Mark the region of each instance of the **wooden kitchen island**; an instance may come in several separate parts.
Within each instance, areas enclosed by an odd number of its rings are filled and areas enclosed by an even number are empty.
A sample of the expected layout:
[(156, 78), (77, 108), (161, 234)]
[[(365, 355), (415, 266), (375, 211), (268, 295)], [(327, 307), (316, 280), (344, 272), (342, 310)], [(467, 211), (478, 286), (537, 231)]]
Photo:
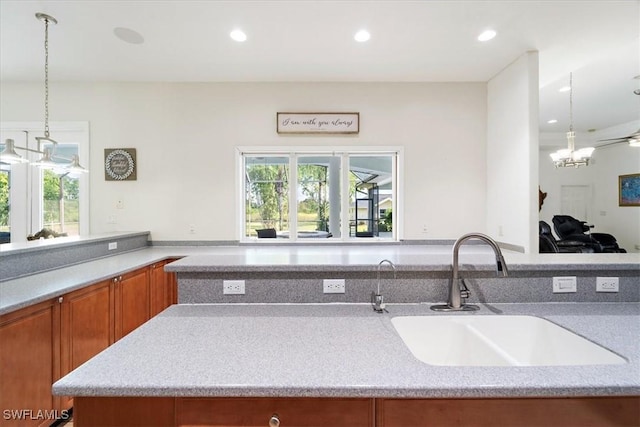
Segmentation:
[(624, 357), (629, 362), (621, 365), (519, 367), (460, 367), (427, 365), (414, 358), (389, 322), (393, 316), (434, 315), (425, 304), (389, 306), (389, 313), (375, 314), (367, 304), (269, 305), (174, 305), (53, 385), (54, 394), (75, 396), (74, 422), (76, 426), (126, 425), (256, 425), (307, 426), (316, 425), (351, 426), (464, 425), (469, 423), (499, 425), (632, 425), (640, 419), (640, 346), (635, 338), (640, 334), (640, 303), (617, 304), (511, 304), (484, 306), (476, 315), (524, 314), (544, 317), (602, 345)]

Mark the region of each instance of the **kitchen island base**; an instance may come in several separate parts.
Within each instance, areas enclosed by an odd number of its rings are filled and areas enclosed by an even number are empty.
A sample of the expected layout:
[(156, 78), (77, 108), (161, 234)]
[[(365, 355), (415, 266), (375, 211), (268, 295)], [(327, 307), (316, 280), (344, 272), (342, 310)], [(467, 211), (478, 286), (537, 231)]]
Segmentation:
[(385, 399), (363, 398), (286, 398), (150, 397), (75, 397), (74, 426), (80, 427), (89, 426), (96, 427), (117, 425), (121, 427), (146, 426), (299, 426), (392, 427), (491, 425), (518, 426), (599, 426), (637, 426), (640, 421), (640, 396), (624, 397), (451, 399)]

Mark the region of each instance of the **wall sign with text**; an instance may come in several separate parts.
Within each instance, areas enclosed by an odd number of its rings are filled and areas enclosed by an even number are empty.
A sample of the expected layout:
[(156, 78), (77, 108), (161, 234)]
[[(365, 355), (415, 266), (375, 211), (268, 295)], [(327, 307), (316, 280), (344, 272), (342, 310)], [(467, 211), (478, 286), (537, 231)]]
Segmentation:
[(129, 181), (137, 179), (136, 162), (136, 148), (125, 148), (123, 149), (104, 149), (105, 161), (105, 180), (110, 181)]
[(299, 113), (279, 112), (277, 115), (277, 133), (282, 134), (314, 134), (318, 133), (331, 134), (355, 134), (359, 133), (359, 113)]

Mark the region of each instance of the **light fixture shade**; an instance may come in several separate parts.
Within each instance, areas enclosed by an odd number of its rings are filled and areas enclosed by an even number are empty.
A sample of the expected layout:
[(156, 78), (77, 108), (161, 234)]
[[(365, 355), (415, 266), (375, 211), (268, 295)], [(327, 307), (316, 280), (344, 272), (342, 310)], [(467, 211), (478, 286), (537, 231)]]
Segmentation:
[(573, 160), (579, 160), (586, 159), (590, 158), (595, 148), (593, 147), (587, 147), (579, 149), (573, 152)]
[(554, 162), (555, 162), (571, 158), (571, 150), (567, 149), (561, 149), (557, 151), (550, 154), (550, 156)]
[(37, 161), (31, 164), (40, 168), (48, 170), (60, 169), (63, 167), (52, 160), (52, 151), (48, 148), (44, 148), (42, 157)]
[(0, 151), (0, 162), (8, 164), (13, 164), (24, 163), (28, 162), (28, 160), (19, 155), (15, 150), (15, 144), (13, 139), (5, 139), (5, 147), (1, 153)]
[(76, 174), (81, 173), (86, 173), (90, 172), (87, 169), (80, 165), (78, 155), (74, 155), (73, 154), (71, 163), (69, 165), (65, 166), (66, 171), (70, 173)]

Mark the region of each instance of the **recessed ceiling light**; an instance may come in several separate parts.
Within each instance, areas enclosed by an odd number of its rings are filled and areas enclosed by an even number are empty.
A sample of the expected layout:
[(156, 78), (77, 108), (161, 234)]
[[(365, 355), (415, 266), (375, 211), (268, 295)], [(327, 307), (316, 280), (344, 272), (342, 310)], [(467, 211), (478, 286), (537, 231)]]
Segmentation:
[(363, 29), (364, 30), (360, 30), (354, 35), (354, 39), (358, 42), (365, 42), (369, 40), (370, 38), (371, 37), (369, 32)]
[(142, 44), (144, 41), (144, 37), (139, 33), (131, 29), (122, 27), (117, 27), (113, 29), (114, 35), (121, 40), (128, 43), (133, 44)]
[(549, 124), (554, 124), (558, 122), (558, 120), (556, 119), (551, 119), (546, 122)]
[(557, 91), (562, 92), (567, 92), (571, 90), (571, 87), (569, 86), (564, 86), (562, 87)]
[(483, 32), (476, 38), (480, 41), (485, 42), (483, 41), (488, 41), (492, 39), (497, 35), (496, 31), (492, 30), (487, 30)]
[(243, 42), (247, 40), (247, 36), (242, 30), (236, 29), (232, 31), (231, 30), (230, 36), (233, 40), (239, 42)]

